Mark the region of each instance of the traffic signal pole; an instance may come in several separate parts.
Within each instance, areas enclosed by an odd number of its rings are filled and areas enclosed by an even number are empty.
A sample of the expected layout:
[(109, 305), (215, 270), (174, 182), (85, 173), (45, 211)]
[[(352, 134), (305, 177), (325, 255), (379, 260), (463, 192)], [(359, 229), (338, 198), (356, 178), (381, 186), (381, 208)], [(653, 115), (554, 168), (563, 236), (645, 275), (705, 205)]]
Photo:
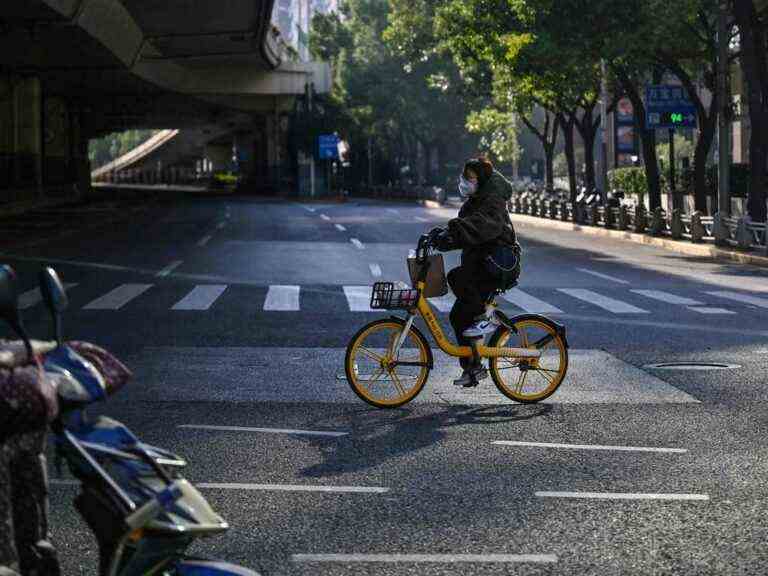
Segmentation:
[(718, 44), (717, 93), (719, 113), (718, 120), (718, 211), (722, 217), (730, 214), (729, 176), (730, 160), (730, 125), (729, 118), (730, 98), (728, 82), (728, 67), (729, 45), (728, 15), (727, 2), (720, 0), (718, 7), (718, 27), (717, 32)]

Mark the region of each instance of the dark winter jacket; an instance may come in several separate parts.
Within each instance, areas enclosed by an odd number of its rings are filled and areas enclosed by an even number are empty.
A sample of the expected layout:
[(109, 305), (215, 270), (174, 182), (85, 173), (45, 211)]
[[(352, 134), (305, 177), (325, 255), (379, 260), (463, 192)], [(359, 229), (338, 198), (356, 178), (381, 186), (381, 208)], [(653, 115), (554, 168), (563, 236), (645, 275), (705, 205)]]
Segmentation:
[(500, 245), (517, 246), (517, 241), (515, 232), (507, 211), (507, 203), (512, 193), (512, 184), (498, 172), (494, 171), (492, 175), (462, 206), (457, 217), (449, 221), (448, 230), (457, 248), (462, 248), (462, 265), (474, 267), (481, 263), (494, 247)]

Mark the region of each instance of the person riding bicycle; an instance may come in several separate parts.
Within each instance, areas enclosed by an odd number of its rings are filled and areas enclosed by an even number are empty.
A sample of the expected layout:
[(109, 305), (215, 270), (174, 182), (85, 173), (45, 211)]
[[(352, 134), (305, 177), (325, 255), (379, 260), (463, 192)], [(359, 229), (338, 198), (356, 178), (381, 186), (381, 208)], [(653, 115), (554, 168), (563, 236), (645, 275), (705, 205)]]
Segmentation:
[[(486, 304), (498, 290), (504, 290), (514, 284), (519, 272), (520, 247), (506, 207), (512, 193), (512, 184), (494, 168), (491, 162), (484, 157), (467, 160), (460, 176), (458, 189), (459, 193), (465, 200), (459, 211), (458, 217), (449, 221), (447, 227), (436, 234), (434, 244), (437, 249), (443, 252), (462, 248), (461, 265), (454, 268), (447, 275), (448, 282), (456, 297), (456, 301), (450, 313), (450, 320), (459, 345), (468, 346), (475, 340), (495, 331), (497, 325), (493, 318), (486, 317)], [(518, 257), (512, 273), (512, 281), (507, 275), (502, 281), (489, 266), (489, 259), (499, 247), (506, 247)], [(464, 373), (452, 383), (457, 386), (472, 387), (489, 374), (481, 362), (477, 363), (471, 357), (459, 358)]]

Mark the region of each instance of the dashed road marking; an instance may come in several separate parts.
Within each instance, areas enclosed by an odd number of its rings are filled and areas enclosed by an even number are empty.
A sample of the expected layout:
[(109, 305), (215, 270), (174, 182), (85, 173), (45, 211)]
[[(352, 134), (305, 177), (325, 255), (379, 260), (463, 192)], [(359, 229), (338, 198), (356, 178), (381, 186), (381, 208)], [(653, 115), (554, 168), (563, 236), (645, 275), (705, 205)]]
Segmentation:
[(673, 448), (641, 447), (624, 446), (567, 444), (557, 443), (545, 443), (518, 441), (493, 441), (492, 444), (496, 445), (530, 447), (555, 448), (593, 450), (624, 451), (649, 452), (676, 453), (687, 453), (687, 449)]
[(339, 224), (335, 224), (335, 228), (340, 231), (342, 232), (346, 231), (346, 229), (343, 225)]
[(634, 306), (625, 302), (601, 295), (593, 291), (584, 289), (556, 289), (559, 291), (569, 295), (575, 298), (589, 303), (611, 312), (616, 313), (639, 314), (647, 314), (651, 312)]
[(768, 309), (768, 298), (763, 298), (731, 291), (710, 291), (706, 294), (756, 306), (762, 308)]
[[(18, 305), (19, 309), (28, 309), (38, 304), (43, 300), (40, 288), (35, 288), (19, 295), (18, 300)], [(64, 283), (65, 291), (78, 285), (77, 283)]]
[(172, 271), (181, 265), (184, 261), (178, 260), (172, 262), (167, 266), (158, 272), (156, 276), (161, 277), (165, 277), (169, 275)]
[(429, 221), (428, 219), (422, 217), (416, 216), (415, 215), (414, 219), (419, 222), (425, 223)]
[(97, 299), (84, 306), (83, 309), (108, 309), (115, 310), (119, 309), (133, 299), (137, 297), (154, 285), (151, 284), (123, 284)]
[(331, 219), (330, 217), (324, 214), (320, 214), (320, 218), (326, 221), (330, 221)]
[(652, 299), (671, 304), (690, 306), (700, 306), (704, 303), (693, 299), (672, 294), (667, 292), (656, 290), (652, 290), (632, 289), (631, 292), (645, 296)]
[(685, 500), (708, 501), (710, 496), (703, 494), (675, 494), (653, 493), (613, 493), (591, 492), (542, 492), (535, 492), (536, 497), (549, 498), (566, 498), (589, 499), (633, 500)]
[(514, 288), (501, 295), (502, 298), (527, 312), (544, 314), (559, 313), (564, 313), (562, 310), (539, 299), (526, 293), (518, 288)]
[(365, 563), (557, 563), (557, 556), (552, 554), (520, 554), (516, 555), (510, 554), (293, 554), (291, 557), (294, 562), (333, 562), (350, 563), (354, 562)]
[(390, 488), (382, 487), (352, 486), (309, 485), (273, 484), (228, 483), (195, 483), (196, 488), (234, 490), (251, 490), (305, 492), (342, 493), (359, 493), (382, 494), (388, 492)]
[(212, 235), (209, 234), (202, 238), (197, 244), (200, 248), (204, 246), (212, 239)]
[(186, 296), (172, 307), (173, 310), (208, 310), (227, 288), (227, 285), (198, 285)]
[(184, 425), (179, 425), (178, 428), (185, 429), (207, 430), (216, 431), (251, 432), (297, 435), (325, 436), (330, 437), (339, 437), (348, 435), (348, 432), (326, 431), (316, 431), (296, 429), (263, 428), (257, 427), (222, 426), (212, 425), (202, 425), (186, 424)]
[(688, 307), (688, 309), (702, 314), (723, 315), (731, 315), (736, 313), (730, 310), (725, 309), (716, 307)]
[(353, 238), (349, 241), (351, 241), (355, 247), (361, 250), (364, 249), (364, 245), (360, 240), (356, 238)]
[(382, 273), (382, 271), (379, 265), (375, 264), (371, 263), (373, 264), (369, 264), (369, 266), (371, 273), (374, 277), (381, 277)]
[(625, 280), (621, 279), (605, 274), (584, 268), (577, 268), (578, 271), (598, 277), (604, 279), (615, 282), (621, 284), (629, 284), (629, 282)]
[(300, 287), (295, 285), (273, 285), (269, 287), (264, 306), (264, 310), (273, 311), (297, 311), (300, 309), (299, 300)]
[(354, 312), (368, 312), (375, 311), (370, 308), (370, 303), (372, 290), (372, 286), (344, 286), (343, 289), (348, 302), (349, 309)]

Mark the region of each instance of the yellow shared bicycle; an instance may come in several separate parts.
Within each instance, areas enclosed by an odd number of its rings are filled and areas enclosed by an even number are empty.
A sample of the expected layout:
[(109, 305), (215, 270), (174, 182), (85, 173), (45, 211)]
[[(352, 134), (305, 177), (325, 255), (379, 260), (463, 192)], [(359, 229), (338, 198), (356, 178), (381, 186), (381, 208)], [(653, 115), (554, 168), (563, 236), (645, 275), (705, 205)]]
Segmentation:
[(562, 383), (568, 369), (568, 347), (564, 326), (546, 317), (535, 314), (524, 314), (510, 318), (496, 308), (495, 297), (488, 304), (488, 313), (494, 317), (498, 327), (486, 345), (481, 337), (469, 346), (458, 346), (447, 339), (426, 298), (447, 294), (442, 255), (434, 253), (433, 236), (423, 235), (419, 240), (414, 258), (409, 260), (413, 289), (396, 289), (393, 282), (378, 282), (373, 285), (370, 308), (406, 311), (406, 318), (393, 316), (376, 320), (364, 326), (352, 338), (347, 347), (345, 362), (346, 377), (354, 392), (364, 401), (379, 408), (392, 408), (404, 405), (417, 396), (424, 386), (434, 365), (432, 350), (422, 332), (412, 324), (419, 314), (441, 350), (454, 357), (488, 358), (489, 369), (493, 382), (504, 396), (522, 403), (535, 403), (552, 395)]

